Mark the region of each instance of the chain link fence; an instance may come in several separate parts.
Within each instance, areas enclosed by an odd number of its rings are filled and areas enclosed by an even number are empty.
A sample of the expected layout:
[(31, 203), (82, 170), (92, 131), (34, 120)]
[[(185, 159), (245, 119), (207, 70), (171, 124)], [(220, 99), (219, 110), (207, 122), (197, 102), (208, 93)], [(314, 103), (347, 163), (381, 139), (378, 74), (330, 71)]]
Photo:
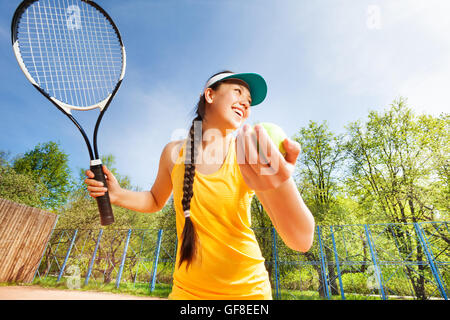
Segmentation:
[[(274, 228), (253, 228), (264, 258), (272, 286), (274, 299), (343, 299), (448, 299), (449, 292), (450, 236), (447, 222), (420, 222), (422, 223), (317, 226), (313, 245), (307, 253), (294, 251), (286, 246)], [(58, 282), (65, 281), (68, 287), (73, 288), (95, 284), (99, 286), (112, 284), (117, 288), (123, 286), (144, 288), (151, 294), (156, 290), (170, 293), (175, 265), (177, 243), (176, 230), (127, 229), (105, 229), (93, 230), (55, 229), (34, 277), (40, 279), (52, 277)]]

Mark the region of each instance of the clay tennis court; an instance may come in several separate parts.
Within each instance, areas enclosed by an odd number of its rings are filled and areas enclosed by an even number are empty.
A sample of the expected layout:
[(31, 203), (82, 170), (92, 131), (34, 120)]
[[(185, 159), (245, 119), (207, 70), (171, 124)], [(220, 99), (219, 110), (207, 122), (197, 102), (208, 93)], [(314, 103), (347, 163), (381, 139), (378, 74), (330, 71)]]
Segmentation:
[(156, 297), (135, 296), (126, 294), (118, 294), (103, 292), (68, 290), (61, 290), (50, 288), (44, 288), (36, 286), (4, 286), (0, 288), (0, 300), (167, 300)]

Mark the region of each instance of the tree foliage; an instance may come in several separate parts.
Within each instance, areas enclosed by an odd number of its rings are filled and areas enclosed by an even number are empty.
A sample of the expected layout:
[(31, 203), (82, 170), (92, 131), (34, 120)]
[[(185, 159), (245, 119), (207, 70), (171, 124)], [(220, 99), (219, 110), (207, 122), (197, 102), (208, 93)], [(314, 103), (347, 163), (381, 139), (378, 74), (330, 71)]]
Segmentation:
[[(324, 226), (322, 236), (332, 228), (327, 225), (349, 224), (356, 225), (371, 223), (403, 223), (449, 219), (450, 188), (449, 160), (450, 148), (450, 118), (448, 114), (437, 116), (415, 114), (407, 105), (407, 99), (396, 99), (385, 111), (370, 111), (366, 119), (349, 123), (344, 133), (339, 135), (330, 130), (326, 122), (320, 123), (310, 121), (307, 126), (300, 129), (293, 139), (300, 143), (302, 149), (297, 163), (295, 179), (300, 193), (316, 220), (316, 225)], [(81, 169), (73, 180), (68, 165), (68, 157), (54, 141), (42, 144), (10, 161), (10, 155), (0, 150), (0, 197), (31, 206), (57, 211), (60, 215), (57, 229), (100, 229), (97, 202), (90, 197), (85, 184), (85, 169)], [(162, 251), (174, 256), (177, 242), (175, 209), (172, 196), (162, 210), (152, 214), (140, 213), (113, 205), (115, 223), (107, 228), (97, 254), (110, 264), (100, 265), (98, 272), (105, 270), (105, 282), (111, 281), (114, 269), (119, 261), (128, 229), (144, 229), (149, 231), (150, 243), (155, 244), (158, 229), (163, 229)], [(301, 256), (283, 244), (281, 238), (274, 233), (271, 221), (259, 199), (255, 195), (251, 204), (252, 226), (264, 257), (269, 262), (277, 255), (279, 261), (293, 261)], [(386, 245), (382, 252), (394, 251), (403, 257), (425, 263), (426, 257), (420, 244), (400, 228), (391, 227), (389, 235), (396, 239), (395, 247)], [(361, 230), (346, 238), (347, 243), (346, 254), (353, 256), (359, 255), (363, 261), (368, 261), (369, 252)], [(426, 297), (425, 264), (419, 264), (415, 270), (408, 268), (405, 272), (407, 280), (411, 283), (417, 297)], [(117, 172), (114, 155), (107, 155), (101, 159), (116, 177), (123, 188), (138, 191), (142, 191), (133, 185), (130, 178)], [(319, 264), (312, 263), (313, 278), (317, 283), (317, 289), (323, 296), (324, 274)], [(277, 272), (284, 276), (299, 276), (295, 264), (279, 263)], [(341, 274), (351, 274), (352, 279), (367, 271), (365, 264), (341, 270)], [(311, 250), (300, 257), (311, 262), (320, 261), (318, 247), (314, 245)], [(335, 269), (327, 268), (332, 294), (338, 294)], [(333, 253), (331, 246), (324, 246), (325, 261), (334, 261)], [(130, 239), (130, 248), (137, 248), (142, 244), (136, 235)], [(138, 259), (128, 256), (130, 273)], [(274, 263), (267, 263), (267, 269), (271, 277), (274, 270)], [(439, 233), (441, 241), (448, 245), (448, 237)], [(147, 257), (152, 254), (154, 247), (145, 247)], [(274, 252), (274, 238), (278, 243)], [(92, 238), (91, 244), (95, 243), (96, 238)]]
[(45, 204), (43, 200), (48, 194), (48, 190), (44, 184), (35, 180), (32, 176), (16, 172), (12, 166), (9, 159), (11, 153), (3, 151), (0, 151), (0, 198), (2, 198), (26, 205), (39, 208), (45, 208)]
[(35, 181), (37, 185), (43, 184), (48, 192), (41, 193), (41, 199), (46, 208), (55, 210), (65, 204), (68, 197), (72, 182), (70, 169), (68, 163), (68, 155), (62, 151), (57, 143), (51, 141), (43, 144), (38, 144), (34, 149), (27, 152), (22, 156), (17, 157), (13, 162), (12, 167), (16, 173), (26, 175)]
[(10, 166), (0, 166), (0, 198), (2, 198), (33, 207), (41, 208), (45, 208), (45, 204), (42, 200), (42, 196), (49, 193), (44, 184), (37, 182), (29, 175), (17, 173)]
[(442, 202), (442, 197), (448, 197), (448, 188), (445, 183), (448, 179), (448, 117), (434, 118), (427, 116), (415, 116), (411, 109), (406, 106), (406, 100), (400, 98), (392, 104), (390, 109), (383, 112), (370, 111), (367, 123), (355, 122), (348, 126), (346, 148), (348, 160), (346, 183), (349, 193), (361, 203), (366, 213), (366, 222), (412, 222), (434, 220), (436, 216), (437, 210), (448, 209), (448, 204)]
[(343, 162), (343, 157), (342, 136), (336, 135), (329, 130), (326, 122), (319, 124), (311, 120), (307, 127), (301, 128), (298, 134), (294, 139), (301, 144), (301, 153), (299, 157), (298, 166), (299, 191), (307, 205), (313, 213), (317, 223), (335, 223), (342, 220), (338, 197), (341, 191), (339, 183), (338, 183)]
[[(77, 181), (73, 190), (70, 195), (68, 203), (62, 210), (58, 223), (58, 228), (66, 228), (95, 229), (99, 228), (100, 219), (96, 200), (91, 198), (84, 182), (86, 178), (85, 173), (86, 169), (80, 169)], [(150, 214), (137, 212), (124, 208), (118, 206), (112, 205), (113, 208), (115, 223), (106, 228), (124, 229), (143, 228), (152, 228), (156, 225), (155, 217)], [(139, 188), (133, 186), (130, 181), (129, 177), (119, 174), (115, 166), (115, 159), (113, 155), (105, 155), (101, 160), (110, 170), (114, 174), (122, 188), (131, 190), (140, 191)]]

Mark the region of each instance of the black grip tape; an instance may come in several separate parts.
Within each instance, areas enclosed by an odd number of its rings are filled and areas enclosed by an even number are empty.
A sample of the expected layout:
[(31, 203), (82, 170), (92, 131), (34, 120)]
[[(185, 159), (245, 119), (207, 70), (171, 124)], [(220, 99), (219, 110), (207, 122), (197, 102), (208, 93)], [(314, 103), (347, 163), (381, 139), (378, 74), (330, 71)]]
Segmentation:
[[(104, 226), (112, 224), (114, 221), (114, 217), (109, 197), (109, 193), (107, 191), (104, 195), (96, 198), (100, 215), (100, 223)], [(102, 168), (102, 164), (94, 165), (89, 167), (95, 176), (95, 180), (102, 182), (105, 188), (107, 185), (106, 180)]]

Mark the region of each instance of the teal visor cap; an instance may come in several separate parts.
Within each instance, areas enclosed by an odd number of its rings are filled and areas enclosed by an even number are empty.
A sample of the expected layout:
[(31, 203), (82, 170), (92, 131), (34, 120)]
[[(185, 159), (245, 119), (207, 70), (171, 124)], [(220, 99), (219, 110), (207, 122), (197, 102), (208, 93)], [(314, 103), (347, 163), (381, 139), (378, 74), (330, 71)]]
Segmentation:
[(229, 79), (238, 79), (244, 81), (249, 87), (252, 101), (251, 106), (259, 105), (265, 98), (267, 94), (267, 85), (263, 77), (258, 74), (254, 73), (221, 73), (209, 79), (204, 89), (208, 88), (215, 83)]

